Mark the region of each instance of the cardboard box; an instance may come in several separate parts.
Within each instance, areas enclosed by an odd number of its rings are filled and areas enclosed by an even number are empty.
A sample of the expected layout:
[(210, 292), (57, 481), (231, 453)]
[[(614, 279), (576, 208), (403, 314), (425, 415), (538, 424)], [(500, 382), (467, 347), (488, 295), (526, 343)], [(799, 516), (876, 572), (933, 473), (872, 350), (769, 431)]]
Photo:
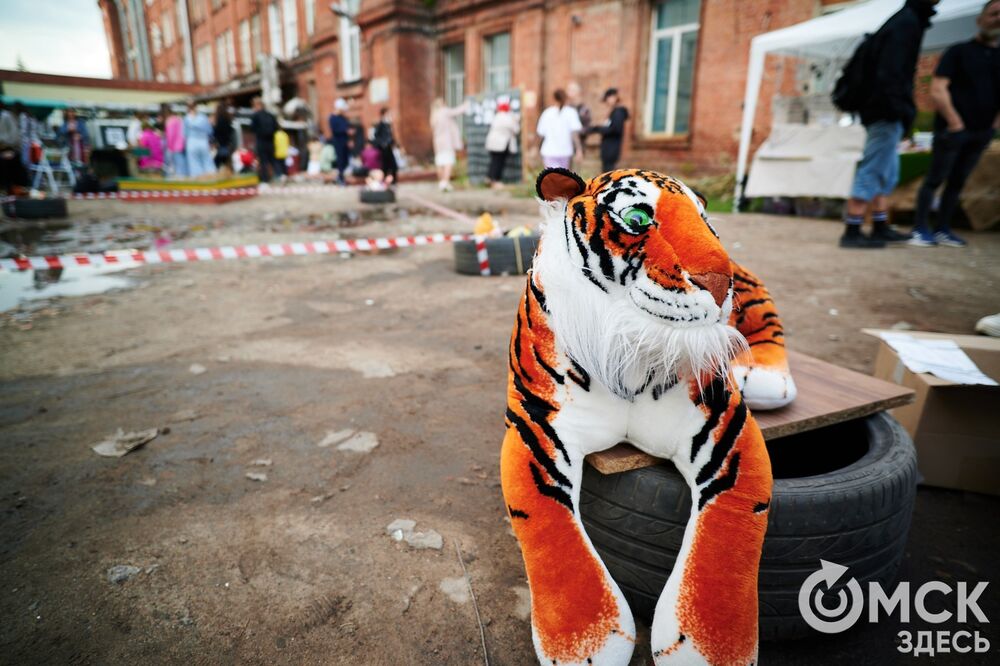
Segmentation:
[[(911, 435), (917, 450), (919, 469), (925, 484), (935, 486), (1000, 495), (1000, 386), (960, 385), (929, 374), (916, 374), (907, 369), (895, 352), (886, 342), (881, 340), (875, 364), (874, 376), (913, 389), (916, 393), (915, 402), (890, 412)], [(983, 373), (1000, 382), (1000, 339), (980, 336), (956, 335), (893, 330), (918, 338), (953, 339)], [(875, 336), (884, 331), (866, 329), (865, 333)]]

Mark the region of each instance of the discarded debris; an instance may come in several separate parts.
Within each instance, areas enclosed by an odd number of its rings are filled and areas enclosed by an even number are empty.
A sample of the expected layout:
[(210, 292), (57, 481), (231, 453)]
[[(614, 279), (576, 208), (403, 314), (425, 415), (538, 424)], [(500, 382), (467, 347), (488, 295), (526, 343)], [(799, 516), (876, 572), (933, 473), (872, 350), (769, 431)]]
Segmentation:
[(196, 363), (189, 365), (189, 372), (195, 375), (199, 375), (204, 373), (208, 370), (203, 365)]
[(337, 446), (337, 450), (359, 453), (369, 453), (379, 445), (377, 437), (373, 432), (362, 431), (356, 433), (348, 439)]
[(108, 569), (107, 576), (109, 582), (115, 584), (121, 584), (125, 582), (141, 572), (141, 568), (131, 565), (116, 565)]
[(174, 413), (168, 420), (173, 423), (197, 420), (201, 416), (194, 409), (186, 408), (187, 409), (182, 409)]
[(246, 478), (253, 481), (262, 482), (266, 482), (268, 479), (267, 474), (263, 473), (249, 472), (245, 474)]
[(272, 465), (272, 459), (268, 458), (259, 458), (254, 460), (249, 464), (252, 466), (259, 466), (268, 467)]
[(396, 519), (386, 527), (386, 532), (396, 541), (404, 541), (414, 549), (428, 549), (441, 550), (443, 546), (443, 539), (441, 535), (432, 529), (425, 532), (414, 532), (416, 522), (408, 519)]
[(91, 447), (98, 455), (109, 457), (121, 457), (149, 442), (160, 434), (160, 430), (156, 428), (125, 433), (120, 427), (115, 434), (96, 444)]
[(355, 430), (351, 429), (343, 429), (345, 430), (332, 431), (328, 431), (326, 435), (316, 446), (323, 448), (342, 442), (355, 433)]

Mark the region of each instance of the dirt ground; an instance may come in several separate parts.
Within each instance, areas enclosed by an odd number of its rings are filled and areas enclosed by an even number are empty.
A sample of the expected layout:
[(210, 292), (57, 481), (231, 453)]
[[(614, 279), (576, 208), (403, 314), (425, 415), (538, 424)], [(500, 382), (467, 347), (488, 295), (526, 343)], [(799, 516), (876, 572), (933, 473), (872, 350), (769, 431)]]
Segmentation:
[[(457, 276), (447, 244), (379, 253), (147, 266), (117, 274), (131, 279), (129, 288), (96, 295), (34, 302), (0, 318), (0, 663), (482, 664), (479, 627), (462, 573), (468, 571), (493, 664), (533, 664), (526, 587), (519, 551), (507, 524), (497, 476), (506, 376), (506, 344), (524, 278)], [(905, 324), (922, 330), (970, 332), (977, 318), (1000, 310), (1000, 234), (969, 234), (968, 249), (896, 247), (874, 252), (839, 250), (837, 223), (756, 215), (715, 217), (730, 253), (765, 279), (785, 320), (789, 347), (862, 371), (870, 370), (877, 344), (859, 329)], [(5, 225), (5, 241), (60, 251), (150, 243), (152, 227), (173, 231), (174, 248), (469, 230), (467, 223), (433, 214), (404, 196), (412, 192), (470, 213), (491, 209), (506, 226), (537, 223), (533, 202), (480, 190), (441, 196), (426, 185), (410, 185), (384, 222), (357, 213), (356, 191), (264, 197), (212, 207), (114, 202), (70, 202), (72, 227), (42, 236), (18, 224)], [(997, 580), (997, 498), (921, 488), (903, 576), (918, 582), (939, 577)], [(853, 637), (761, 648), (764, 663), (884, 663), (913, 660), (894, 651), (892, 626), (862, 630)], [(155, 427), (170, 430), (122, 459), (98, 457), (89, 447), (112, 433)], [(395, 519), (413, 519), (417, 531), (442, 535), (442, 549), (417, 549), (386, 532)], [(352, 432), (373, 433), (378, 445), (368, 452), (338, 449)], [(109, 582), (109, 568), (130, 564), (140, 571), (122, 583)], [(983, 610), (1000, 618), (993, 589)], [(649, 660), (641, 632), (635, 664)], [(369, 434), (350, 441), (372, 444)]]

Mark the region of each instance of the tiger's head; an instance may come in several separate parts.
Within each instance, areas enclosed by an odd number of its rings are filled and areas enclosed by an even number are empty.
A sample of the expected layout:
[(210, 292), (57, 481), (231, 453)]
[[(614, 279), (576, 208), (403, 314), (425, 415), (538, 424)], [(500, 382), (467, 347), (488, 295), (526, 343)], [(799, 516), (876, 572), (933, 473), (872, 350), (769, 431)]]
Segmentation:
[(691, 376), (700, 381), (707, 374), (728, 373), (728, 363), (746, 342), (728, 323), (733, 303), (733, 279), (730, 261), (704, 211), (704, 204), (690, 188), (668, 176), (645, 170), (619, 170), (603, 174), (587, 182), (567, 169), (555, 168), (542, 171), (535, 185), (546, 219), (531, 278), (544, 290), (553, 330), (562, 349), (618, 396), (629, 398), (649, 386)]

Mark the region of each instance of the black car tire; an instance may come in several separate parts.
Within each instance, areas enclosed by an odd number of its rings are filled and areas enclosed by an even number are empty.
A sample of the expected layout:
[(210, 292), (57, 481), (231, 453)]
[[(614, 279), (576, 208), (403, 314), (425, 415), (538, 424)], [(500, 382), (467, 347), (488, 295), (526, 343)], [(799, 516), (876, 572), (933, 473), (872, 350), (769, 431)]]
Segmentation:
[[(798, 591), (807, 576), (820, 568), (820, 558), (849, 567), (849, 573), (838, 584), (855, 577), (867, 595), (868, 581), (879, 581), (885, 590), (894, 580), (904, 553), (915, 498), (917, 478), (916, 454), (911, 439), (898, 423), (884, 412), (862, 419), (768, 442), (775, 479), (758, 581), (761, 639), (784, 640), (817, 634), (804, 621), (798, 609)], [(690, 488), (672, 465), (664, 464), (607, 476), (585, 465), (579, 510), (590, 538), (639, 619), (650, 623), (658, 597), (675, 561), (691, 509)], [(835, 597), (826, 600), (829, 608), (837, 607)]]
[[(485, 240), (491, 275), (514, 275), (526, 273), (531, 267), (534, 254), (537, 248), (538, 236), (492, 238)], [(480, 268), (474, 240), (463, 240), (454, 242), (455, 271), (461, 274), (480, 275)]]
[(17, 198), (3, 202), (3, 210), (5, 215), (12, 218), (29, 219), (54, 218), (67, 218), (67, 207), (66, 200), (61, 198), (32, 199), (26, 198)]

